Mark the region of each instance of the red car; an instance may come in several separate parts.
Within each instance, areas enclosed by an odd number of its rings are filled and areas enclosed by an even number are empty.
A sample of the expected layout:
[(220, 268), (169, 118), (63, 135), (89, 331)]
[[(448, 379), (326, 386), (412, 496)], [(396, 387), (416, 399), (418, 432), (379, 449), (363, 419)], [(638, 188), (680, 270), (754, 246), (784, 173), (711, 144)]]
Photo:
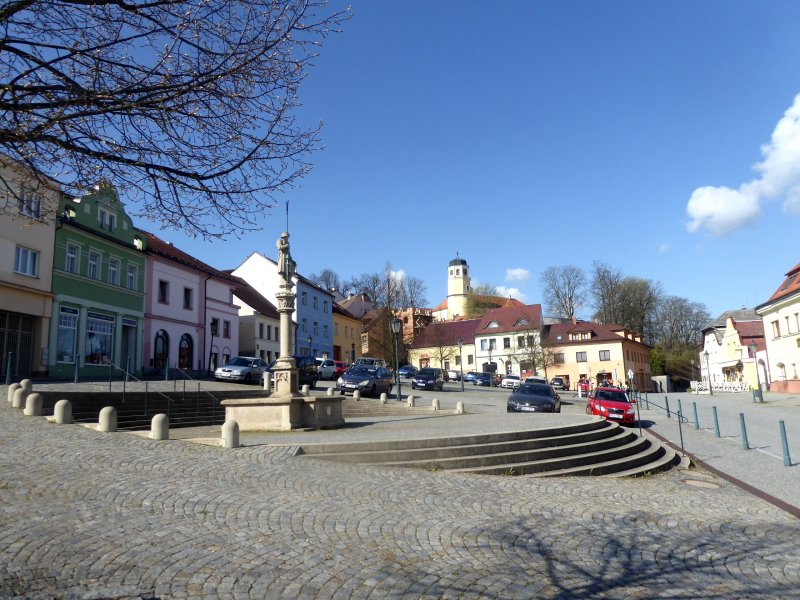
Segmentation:
[(624, 390), (612, 387), (599, 387), (589, 394), (587, 404), (586, 413), (592, 415), (598, 415), (608, 420), (612, 420), (625, 424), (634, 424), (636, 419), (636, 408)]
[(340, 361), (335, 361), (335, 373), (333, 379), (336, 380), (345, 372), (348, 370), (349, 366), (347, 363)]
[(580, 379), (576, 385), (576, 389), (579, 393), (579, 397), (588, 396), (591, 388), (590, 382), (586, 379)]

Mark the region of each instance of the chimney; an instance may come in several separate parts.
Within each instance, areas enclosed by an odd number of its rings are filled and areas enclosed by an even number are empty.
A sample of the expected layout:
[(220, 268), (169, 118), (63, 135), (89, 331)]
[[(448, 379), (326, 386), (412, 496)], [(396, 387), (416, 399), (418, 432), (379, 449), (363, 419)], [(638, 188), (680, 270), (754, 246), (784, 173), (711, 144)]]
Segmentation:
[(573, 325), (576, 325), (577, 323), (577, 319), (575, 315), (572, 316), (572, 321)]

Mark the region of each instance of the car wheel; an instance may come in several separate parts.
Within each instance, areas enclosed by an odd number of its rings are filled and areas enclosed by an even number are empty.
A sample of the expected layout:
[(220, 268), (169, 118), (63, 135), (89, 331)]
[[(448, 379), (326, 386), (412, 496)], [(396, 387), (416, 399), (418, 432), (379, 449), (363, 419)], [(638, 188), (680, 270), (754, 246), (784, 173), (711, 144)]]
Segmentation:
[(373, 384), (373, 385), (370, 391), (370, 395), (375, 398), (377, 394), (377, 390), (376, 385)]

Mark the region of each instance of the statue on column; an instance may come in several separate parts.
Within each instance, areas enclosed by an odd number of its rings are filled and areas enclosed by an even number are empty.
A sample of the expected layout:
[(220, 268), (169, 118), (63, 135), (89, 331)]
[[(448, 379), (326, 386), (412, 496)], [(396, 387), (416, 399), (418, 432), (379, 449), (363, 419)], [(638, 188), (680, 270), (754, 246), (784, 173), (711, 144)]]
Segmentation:
[(278, 270), (282, 275), (285, 283), (290, 286), (292, 285), (292, 279), (296, 272), (296, 262), (291, 258), (290, 249), (290, 245), (288, 240), (289, 236), (288, 232), (283, 232), (276, 244), (278, 251)]

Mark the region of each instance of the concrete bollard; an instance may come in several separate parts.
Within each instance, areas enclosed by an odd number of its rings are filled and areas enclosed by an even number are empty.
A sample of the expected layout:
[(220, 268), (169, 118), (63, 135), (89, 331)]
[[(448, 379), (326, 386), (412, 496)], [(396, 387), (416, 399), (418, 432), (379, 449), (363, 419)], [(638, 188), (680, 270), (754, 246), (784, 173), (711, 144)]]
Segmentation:
[(327, 388), (326, 392), (326, 396), (330, 397), (334, 396), (334, 388)]
[(62, 399), (57, 401), (54, 408), (54, 415), (56, 424), (73, 424), (72, 407), (70, 401), (66, 399)]
[(381, 405), (382, 404), (387, 404), (387, 401), (388, 397), (386, 393), (381, 393), (380, 398)]
[(227, 420), (223, 425), (221, 433), (222, 435), (222, 447), (227, 448), (236, 448), (240, 446), (239, 437), (239, 424), (234, 420)]
[(9, 385), (7, 393), (7, 399), (9, 404), (13, 403), (13, 399), (14, 393), (16, 390), (21, 388), (21, 386), (17, 383), (13, 383)]
[(20, 409), (24, 408), (25, 404), (25, 400), (28, 394), (24, 388), (21, 387), (15, 390), (12, 402), (12, 407), (15, 408)]
[(271, 394), (271, 372), (265, 372), (262, 378), (262, 382), (263, 388), (267, 394), (267, 395)]
[(27, 416), (41, 416), (42, 412), (42, 405), (43, 399), (41, 394), (37, 393), (32, 393), (27, 396), (24, 409), (23, 414)]
[(33, 382), (29, 379), (23, 379), (20, 383), (21, 388), (25, 390), (26, 394), (30, 394), (32, 391), (33, 386)]
[(353, 399), (356, 401), (360, 401), (361, 395), (359, 390), (355, 390), (353, 394)]
[(113, 407), (108, 406), (101, 409), (99, 416), (99, 421), (97, 430), (101, 432), (117, 432), (117, 410)]
[(416, 399), (413, 395), (409, 395), (407, 398), (407, 404), (408, 408), (414, 408)]
[(169, 439), (169, 419), (167, 415), (163, 413), (159, 413), (154, 416), (151, 421), (151, 428), (150, 439), (161, 441)]
[(301, 390), (301, 394), (306, 397), (310, 396), (310, 388), (308, 384), (302, 386)]
[(456, 406), (455, 413), (456, 414), (461, 415), (459, 414), (464, 414), (464, 405), (462, 401), (458, 401)]
[(440, 404), (438, 398), (434, 398), (432, 401), (432, 409), (437, 411), (440, 410)]

